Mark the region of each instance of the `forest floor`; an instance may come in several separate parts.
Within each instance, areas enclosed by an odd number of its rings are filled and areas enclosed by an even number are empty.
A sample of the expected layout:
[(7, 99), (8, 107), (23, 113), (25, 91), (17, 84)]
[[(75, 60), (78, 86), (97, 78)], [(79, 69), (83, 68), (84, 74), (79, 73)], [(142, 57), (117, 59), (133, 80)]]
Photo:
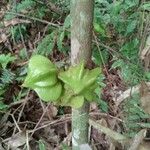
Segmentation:
[[(71, 145), (71, 107), (66, 107), (56, 106), (52, 104), (46, 103), (40, 100), (34, 91), (22, 87), (27, 71), (28, 60), (32, 54), (36, 52), (37, 44), (39, 42), (46, 36), (49, 30), (53, 30), (53, 28), (49, 28), (49, 26), (61, 26), (64, 20), (59, 19), (53, 21), (48, 15), (43, 19), (38, 19), (25, 15), (21, 15), (21, 13), (13, 13), (17, 16), (9, 20), (5, 20), (6, 15), (11, 15), (8, 13), (11, 8), (10, 4), (4, 1), (0, 2), (0, 54), (1, 71), (0, 84), (0, 142), (0, 150), (10, 149), (13, 150), (21, 150), (25, 149), (38, 150), (68, 150)], [(96, 122), (102, 124), (102, 125), (120, 133), (124, 133), (125, 127), (124, 128), (125, 116), (122, 103), (131, 96), (127, 85), (121, 77), (118, 69), (112, 69), (112, 56), (109, 56), (107, 63), (102, 68), (102, 72), (104, 76), (103, 84), (106, 86), (100, 91), (102, 100), (101, 104), (94, 102), (90, 104), (90, 118)], [(110, 150), (119, 146), (110, 137), (91, 126), (89, 127), (90, 135), (89, 134), (91, 149), (98, 150)], [(52, 50), (47, 56), (51, 61), (57, 63), (59, 66), (66, 67), (70, 64), (70, 53), (59, 50), (56, 44), (57, 36), (53, 35)], [(64, 45), (70, 46), (70, 39), (64, 38)], [(137, 85), (135, 90), (138, 91), (140, 86)], [(59, 11), (55, 7), (53, 11)], [(46, 51), (45, 47), (42, 48)], [(21, 12), (26, 14), (26, 12)]]

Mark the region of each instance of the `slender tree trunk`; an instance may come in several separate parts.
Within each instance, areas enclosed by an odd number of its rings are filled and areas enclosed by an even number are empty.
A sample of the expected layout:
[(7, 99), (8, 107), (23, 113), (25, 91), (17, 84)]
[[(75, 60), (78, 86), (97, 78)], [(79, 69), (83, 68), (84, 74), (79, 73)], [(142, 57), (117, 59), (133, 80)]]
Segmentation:
[[(71, 0), (71, 61), (72, 65), (78, 64), (79, 63), (84, 60), (86, 63), (91, 57), (92, 35), (93, 12), (94, 4), (94, 0)], [(72, 112), (72, 149), (75, 150), (79, 150), (81, 145), (89, 143), (88, 142), (88, 133), (89, 109), (89, 104), (85, 103), (82, 108), (78, 109), (73, 109)]]

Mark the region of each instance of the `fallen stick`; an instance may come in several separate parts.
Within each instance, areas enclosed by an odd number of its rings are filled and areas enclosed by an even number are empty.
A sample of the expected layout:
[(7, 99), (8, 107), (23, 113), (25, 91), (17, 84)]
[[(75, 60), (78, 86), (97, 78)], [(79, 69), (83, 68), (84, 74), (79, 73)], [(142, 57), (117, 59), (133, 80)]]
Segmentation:
[[(118, 97), (113, 99), (114, 101), (115, 103), (116, 101), (116, 105), (119, 106), (120, 104), (121, 103), (128, 98), (133, 94), (140, 93), (140, 89), (141, 85), (140, 83), (139, 85), (137, 85), (133, 87), (131, 87), (125, 91)], [(149, 86), (150, 86), (150, 82), (146, 82), (146, 85)]]

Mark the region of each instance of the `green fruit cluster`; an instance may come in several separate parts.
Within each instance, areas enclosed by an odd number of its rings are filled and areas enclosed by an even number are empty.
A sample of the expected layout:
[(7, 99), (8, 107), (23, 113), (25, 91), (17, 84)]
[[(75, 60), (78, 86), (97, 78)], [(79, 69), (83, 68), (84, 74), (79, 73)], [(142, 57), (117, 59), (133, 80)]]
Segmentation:
[(68, 105), (72, 107), (77, 108), (82, 106), (84, 102), (84, 100), (91, 101), (93, 100), (95, 96), (94, 91), (97, 87), (98, 85), (96, 81), (97, 78), (100, 72), (100, 68), (96, 68), (92, 70), (85, 69), (84, 64), (85, 63), (81, 63), (78, 65), (70, 67), (67, 71), (61, 72), (58, 77), (64, 84), (64, 93), (60, 100), (62, 106), (63, 105)]
[(58, 105), (66, 106), (70, 106), (74, 108), (78, 108), (82, 106), (85, 100), (89, 101), (93, 100), (95, 96), (94, 91), (98, 86), (97, 82), (96, 82), (98, 75), (99, 77), (100, 72), (99, 68), (96, 68), (92, 70), (85, 69), (84, 64), (85, 63), (80, 63), (80, 64), (73, 67), (71, 67), (66, 71), (60, 72), (58, 75), (57, 69), (53, 63), (48, 59), (40, 55), (35, 55), (29, 60), (28, 74), (25, 80), (23, 85), (24, 87), (28, 87), (36, 91), (36, 92), (40, 98), (44, 101), (49, 102), (53, 102)]

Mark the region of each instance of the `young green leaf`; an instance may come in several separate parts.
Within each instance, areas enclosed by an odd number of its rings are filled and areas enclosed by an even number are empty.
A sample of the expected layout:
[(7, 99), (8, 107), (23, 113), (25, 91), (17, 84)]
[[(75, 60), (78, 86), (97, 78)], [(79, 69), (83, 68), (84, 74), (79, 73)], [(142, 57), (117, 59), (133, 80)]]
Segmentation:
[(36, 86), (49, 86), (53, 85), (57, 82), (56, 73), (56, 68), (52, 62), (50, 62), (50, 60), (45, 57), (44, 57), (40, 55), (36, 55), (32, 57), (29, 62), (28, 73), (28, 74), (23, 85), (23, 86), (33, 88)]
[(69, 101), (70, 101), (71, 97), (73, 97), (74, 93), (67, 85), (64, 85), (64, 89), (65, 89), (60, 100), (59, 104), (63, 106), (67, 106)]
[(84, 102), (84, 97), (81, 95), (78, 96), (73, 94), (75, 93), (66, 85), (65, 84), (65, 89), (63, 94), (61, 98), (60, 97), (60, 101), (56, 104), (58, 105), (58, 104), (62, 106), (70, 106), (74, 108), (78, 108), (82, 106)]
[(89, 100), (89, 102), (94, 100), (95, 98), (96, 100), (96, 95), (94, 91), (98, 86), (98, 84), (96, 83), (94, 84), (88, 88), (81, 92), (81, 93), (88, 102)]
[(37, 78), (33, 77), (32, 78), (32, 74), (29, 74), (26, 78), (24, 84), (23, 85), (24, 87), (28, 87), (33, 88), (39, 86), (37, 87), (42, 87), (51, 86), (55, 85), (57, 81), (57, 77), (56, 74), (51, 74), (39, 75), (35, 77)]
[(41, 87), (37, 87), (34, 89), (38, 95), (42, 100), (46, 102), (55, 101), (60, 97), (62, 90), (62, 85), (59, 83), (58, 82), (55, 86)]
[(3, 69), (7, 69), (6, 68), (8, 64), (8, 63), (12, 62), (16, 59), (13, 55), (12, 57), (10, 53), (6, 55), (5, 54), (1, 54), (0, 57), (0, 63)]
[(106, 35), (105, 31), (106, 33), (105, 28), (106, 27), (103, 27), (100, 23), (94, 22), (94, 30), (98, 33), (99, 33), (103, 36), (105, 37)]
[(73, 108), (77, 108), (75, 109), (82, 107), (82, 106), (84, 102), (84, 97), (82, 96), (75, 96), (74, 98), (73, 96), (68, 104), (68, 106), (71, 106)]
[(36, 55), (32, 57), (29, 62), (29, 69), (32, 73), (36, 75), (39, 74), (51, 73), (55, 73), (56, 72), (56, 68), (54, 64), (47, 58), (43, 56), (39, 55)]
[(92, 70), (84, 69), (84, 63), (82, 63), (78, 65), (73, 67), (70, 67), (69, 70), (65, 71), (66, 72), (61, 72), (59, 75), (59, 79), (60, 79), (66, 84), (73, 90), (75, 94), (79, 94), (80, 93), (85, 89), (87, 89), (92, 86), (95, 82), (100, 72), (99, 68), (96, 68)]

